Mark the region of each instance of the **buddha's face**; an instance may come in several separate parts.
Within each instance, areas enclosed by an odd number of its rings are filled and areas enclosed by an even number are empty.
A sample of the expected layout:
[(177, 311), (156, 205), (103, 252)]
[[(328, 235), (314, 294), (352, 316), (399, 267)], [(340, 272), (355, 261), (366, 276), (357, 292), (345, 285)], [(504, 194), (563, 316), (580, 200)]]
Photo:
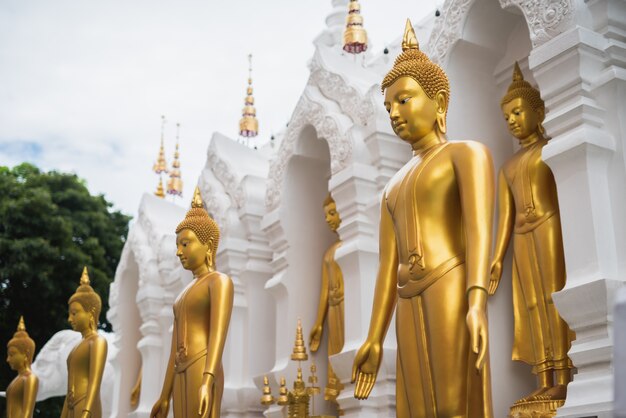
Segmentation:
[(542, 120), (544, 115), (534, 110), (527, 101), (522, 98), (515, 98), (502, 106), (504, 117), (507, 122), (507, 126), (512, 135), (519, 139), (523, 139), (527, 138), (534, 133), (538, 131), (538, 125)]
[(177, 255), (179, 258), (184, 269), (194, 271), (196, 271), (203, 266), (206, 266), (207, 255), (210, 247), (208, 243), (203, 245), (201, 242), (193, 231), (189, 229), (182, 229), (177, 235), (176, 244), (177, 242)]
[(69, 305), (69, 309), (68, 322), (74, 331), (83, 332), (89, 329), (92, 323), (94, 323), (93, 318), (93, 314), (85, 309), (81, 303), (74, 301)]
[(384, 105), (389, 113), (393, 130), (401, 139), (412, 144), (422, 138), (435, 129), (437, 118), (438, 104), (436, 100), (429, 98), (417, 81), (411, 77), (407, 76), (402, 76), (386, 89)]
[(326, 223), (327, 223), (332, 231), (336, 231), (341, 223), (341, 220), (337, 211), (335, 202), (332, 202), (324, 206), (325, 216)]
[(28, 363), (28, 356), (17, 348), (17, 347), (12, 345), (8, 347), (7, 354), (7, 358), (6, 360), (12, 370), (18, 371), (24, 368)]

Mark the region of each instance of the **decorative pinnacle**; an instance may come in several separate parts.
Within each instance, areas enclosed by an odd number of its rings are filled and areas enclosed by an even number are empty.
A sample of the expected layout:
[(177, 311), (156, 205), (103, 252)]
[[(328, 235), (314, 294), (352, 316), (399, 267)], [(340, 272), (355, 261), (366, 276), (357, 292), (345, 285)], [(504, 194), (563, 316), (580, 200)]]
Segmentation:
[(275, 402), (274, 398), (271, 393), (271, 389), (269, 385), (269, 381), (267, 376), (264, 376), (263, 380), (264, 384), (263, 391), (263, 395), (261, 398), (261, 404), (264, 405), (271, 405)]
[(361, 14), (361, 8), (358, 0), (350, 0), (348, 8), (348, 15), (346, 19), (346, 27), (343, 34), (343, 50), (349, 53), (358, 54), (367, 50), (367, 33), (363, 27), (363, 18)]
[(288, 403), (288, 391), (286, 387), (286, 381), (285, 377), (281, 377), (280, 382), (279, 396), (276, 403), (281, 406), (287, 405)]
[(170, 177), (167, 184), (167, 193), (173, 195), (177, 196), (182, 197), (183, 187), (183, 182), (181, 178), (180, 164), (179, 157), (179, 143), (180, 123), (177, 123), (176, 148), (175, 146), (174, 160), (172, 164), (172, 168), (169, 173), (170, 173)]
[(203, 202), (199, 187), (197, 186), (196, 186), (191, 204), (191, 208), (204, 208)]
[(303, 336), (302, 324), (300, 318), (298, 318), (295, 343), (291, 357), (291, 360), (296, 361), (304, 361), (308, 360), (308, 354), (307, 354)]
[(512, 81), (514, 82), (519, 81), (523, 81), (524, 79), (523, 74), (521, 70), (517, 61), (515, 61), (515, 62)]
[(419, 50), (419, 44), (413, 27), (409, 19), (407, 18), (402, 44), (402, 51), (406, 51), (410, 49), (415, 49)]
[(318, 378), (316, 374), (317, 369), (315, 363), (311, 363), (310, 370), (311, 374), (308, 379), (308, 382), (312, 385), (309, 387), (309, 391), (312, 396), (320, 393), (321, 391), (319, 386), (317, 386), (318, 380)]
[(163, 184), (162, 178), (159, 179), (159, 185), (158, 183), (157, 189), (154, 194), (158, 197), (163, 198), (165, 197), (164, 189)]
[(248, 54), (249, 66), (248, 86), (246, 92), (245, 105), (242, 112), (242, 117), (239, 123), (239, 132), (242, 137), (254, 137), (258, 135), (258, 121), (256, 117), (256, 110), (254, 106), (254, 101), (252, 83), (252, 54)]
[(26, 330), (25, 323), (23, 317), (24, 316), (20, 316), (19, 322), (18, 323), (17, 330), (18, 332), (21, 331), (25, 332)]
[(87, 267), (85, 265), (80, 279), (80, 285), (90, 285), (90, 279), (88, 273)]
[(164, 126), (166, 122), (165, 116), (163, 114), (161, 117), (162, 121), (161, 128), (161, 142), (158, 156), (157, 160), (153, 166), (153, 170), (156, 174), (160, 174), (164, 172), (167, 173), (167, 165), (165, 157), (164, 144)]

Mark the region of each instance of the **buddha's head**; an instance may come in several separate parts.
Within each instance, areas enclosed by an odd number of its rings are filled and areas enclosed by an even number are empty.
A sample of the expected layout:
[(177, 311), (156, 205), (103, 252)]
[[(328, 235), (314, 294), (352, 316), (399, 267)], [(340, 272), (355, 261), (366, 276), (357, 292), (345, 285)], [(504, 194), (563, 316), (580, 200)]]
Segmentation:
[(101, 299), (91, 286), (87, 268), (84, 267), (80, 281), (80, 285), (68, 301), (69, 311), (68, 321), (73, 330), (83, 333), (88, 330), (96, 330), (102, 305)]
[(198, 187), (196, 187), (190, 210), (188, 211), (184, 220), (177, 226), (176, 231), (177, 255), (185, 269), (196, 273), (202, 271), (206, 268), (210, 270), (215, 268), (215, 256), (217, 251), (220, 235), (219, 229), (217, 223), (212, 219), (204, 208)]
[(382, 84), (382, 89), (385, 95), (385, 106), (390, 115), (393, 130), (401, 139), (412, 144), (431, 132), (436, 131), (442, 135), (446, 133), (446, 117), (450, 94), (449, 81), (444, 71), (419, 50), (419, 45), (411, 23), (408, 19), (402, 44), (403, 51), (396, 59), (393, 67), (384, 78)]
[(340, 217), (337, 211), (336, 204), (330, 193), (329, 193), (324, 201), (323, 205), (325, 214), (325, 220), (328, 225), (332, 231), (336, 232), (339, 227), (341, 223)]
[(20, 318), (17, 329), (12, 339), (7, 344), (7, 362), (12, 370), (19, 371), (30, 366), (34, 357), (35, 347), (35, 343), (29, 336), (26, 330), (23, 317)]
[(509, 87), (507, 92), (501, 101), (501, 106), (508, 128), (512, 135), (521, 140), (525, 139), (535, 133), (542, 137), (544, 133), (544, 129), (542, 123), (545, 116), (545, 106), (539, 91), (524, 80), (523, 75), (517, 62), (516, 61), (514, 69), (512, 82)]

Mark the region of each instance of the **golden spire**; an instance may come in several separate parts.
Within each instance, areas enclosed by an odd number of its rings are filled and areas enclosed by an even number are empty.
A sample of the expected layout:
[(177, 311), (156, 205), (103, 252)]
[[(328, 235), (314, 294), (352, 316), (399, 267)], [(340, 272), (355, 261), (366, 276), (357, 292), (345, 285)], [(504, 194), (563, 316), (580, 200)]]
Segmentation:
[(164, 144), (164, 126), (166, 121), (165, 116), (161, 116), (162, 121), (161, 128), (161, 140), (159, 152), (157, 160), (153, 166), (153, 170), (156, 174), (167, 173), (167, 165), (165, 157)]
[(258, 135), (258, 121), (256, 117), (256, 111), (254, 105), (254, 101), (252, 83), (252, 54), (248, 54), (249, 64), (249, 72), (247, 92), (245, 100), (245, 105), (242, 112), (242, 117), (239, 123), (239, 132), (241, 136), (249, 138), (250, 137), (254, 137)]
[(308, 379), (308, 382), (312, 385), (309, 387), (309, 391), (311, 395), (316, 395), (320, 393), (321, 391), (319, 386), (317, 386), (318, 380), (318, 378), (316, 374), (317, 369), (315, 363), (311, 363), (310, 370), (311, 374)]
[(80, 285), (90, 285), (90, 279), (88, 273), (87, 267), (85, 265), (80, 279)]
[(196, 186), (192, 200), (191, 204), (191, 208), (201, 208), (203, 209), (204, 207), (200, 190), (198, 186)]
[(291, 357), (291, 360), (298, 361), (304, 361), (308, 360), (308, 356), (304, 342), (302, 326), (300, 318), (298, 319), (295, 343)]
[(349, 53), (358, 54), (367, 50), (367, 33), (363, 27), (363, 18), (360, 12), (360, 5), (358, 0), (350, 0), (348, 15), (346, 19), (346, 27), (343, 34), (343, 50)]
[(286, 381), (285, 377), (281, 377), (280, 382), (279, 396), (276, 403), (281, 406), (287, 405), (288, 403), (288, 391), (286, 387)]
[(519, 81), (523, 81), (524, 79), (523, 74), (521, 70), (517, 61), (515, 61), (514, 68), (514, 70), (512, 80), (514, 82)]
[(409, 19), (407, 18), (402, 44), (402, 51), (406, 51), (410, 49), (415, 49), (419, 50), (419, 44), (413, 27)]
[(179, 141), (180, 123), (177, 123), (177, 129), (176, 144), (174, 156), (174, 160), (172, 164), (172, 168), (169, 173), (169, 179), (167, 183), (167, 193), (172, 195), (182, 197), (183, 187), (183, 183), (181, 177), (180, 165), (179, 156)]
[(271, 393), (271, 389), (269, 385), (269, 381), (267, 376), (264, 376), (263, 380), (264, 384), (263, 391), (263, 395), (261, 398), (261, 404), (264, 405), (271, 405), (275, 402), (274, 398)]
[(25, 323), (23, 317), (24, 316), (20, 316), (19, 322), (17, 328), (17, 332), (25, 332), (26, 330)]
[(157, 187), (157, 189), (154, 194), (158, 197), (163, 198), (164, 198), (165, 195), (164, 190), (162, 178), (160, 176), (159, 181), (159, 183)]

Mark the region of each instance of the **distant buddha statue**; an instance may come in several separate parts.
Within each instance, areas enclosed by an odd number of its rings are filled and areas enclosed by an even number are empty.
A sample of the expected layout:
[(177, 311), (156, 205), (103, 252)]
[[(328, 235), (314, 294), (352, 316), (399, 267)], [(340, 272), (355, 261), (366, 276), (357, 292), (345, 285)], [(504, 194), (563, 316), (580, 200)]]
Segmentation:
[(8, 386), (6, 392), (6, 418), (32, 418), (38, 389), (38, 378), (31, 370), (31, 364), (34, 356), (35, 348), (35, 343), (29, 336), (26, 330), (23, 317), (20, 317), (20, 321), (12, 339), (7, 344), (7, 362), (12, 370), (17, 371), (18, 374)]
[[(344, 344), (344, 286), (342, 273), (340, 267), (335, 260), (335, 252), (342, 244), (337, 235), (337, 241), (330, 246), (325, 252), (322, 263), (321, 290), (317, 318), (310, 334), (310, 350), (314, 352), (318, 351), (324, 328), (324, 322), (327, 321), (328, 339), (328, 356), (341, 352)], [(329, 193), (324, 202), (325, 219), (331, 230), (336, 233), (341, 221), (335, 202)], [(325, 391), (325, 399), (335, 401), (343, 386), (333, 370), (329, 361), (328, 368), (328, 381)]]
[(383, 342), (395, 309), (397, 345), (396, 406), (398, 417), (456, 418), (460, 417), (493, 418), (488, 363), (488, 326), (486, 308), (492, 230), (494, 183), (492, 160), (486, 147), (477, 142), (449, 142), (446, 137), (446, 118), (449, 96), (449, 83), (445, 72), (420, 51), (413, 29), (408, 20), (401, 53), (381, 84), (394, 133), (413, 147), (413, 157), (392, 178), (383, 191), (380, 224), (380, 260), (368, 337), (355, 356), (352, 377), (356, 382), (354, 395), (358, 399), (368, 398), (382, 362)]
[(501, 106), (509, 130), (519, 141), (521, 147), (501, 168), (498, 179), (498, 200), (499, 216), (497, 234), (491, 270), (490, 295), (495, 293), (501, 278), (503, 261), (511, 236), (513, 240), (513, 306), (515, 323), (514, 342), (512, 358), (530, 364), (538, 378), (538, 389), (519, 401), (548, 400), (565, 400), (566, 388), (571, 378), (572, 363), (567, 355), (573, 334), (560, 316), (552, 300), (552, 294), (562, 289), (566, 281), (564, 256), (556, 184), (549, 166), (541, 160), (542, 149), (547, 143), (542, 124), (545, 114), (545, 107), (539, 91), (526, 82), (516, 62), (512, 82), (501, 102)]
[(174, 418), (208, 417), (219, 418), (224, 384), (224, 373), (222, 365), (222, 356), (233, 305), (234, 290), (232, 281), (228, 276), (215, 270), (215, 259), (220, 235), (218, 226), (205, 210), (198, 188), (196, 188), (191, 207), (183, 221), (177, 226), (176, 235), (177, 254), (184, 269), (193, 271), (194, 279), (180, 294), (174, 304), (174, 322), (170, 355), (160, 397), (151, 410), (150, 418), (167, 418), (170, 400), (173, 400)]
[(106, 339), (98, 334), (97, 326), (102, 304), (99, 296), (90, 285), (88, 273), (85, 266), (80, 281), (80, 285), (68, 301), (69, 307), (69, 315), (68, 320), (73, 330), (81, 333), (82, 339), (73, 349), (67, 358), (68, 376), (68, 387), (61, 418), (102, 418), (102, 410), (100, 391), (102, 378), (107, 357), (107, 344)]

